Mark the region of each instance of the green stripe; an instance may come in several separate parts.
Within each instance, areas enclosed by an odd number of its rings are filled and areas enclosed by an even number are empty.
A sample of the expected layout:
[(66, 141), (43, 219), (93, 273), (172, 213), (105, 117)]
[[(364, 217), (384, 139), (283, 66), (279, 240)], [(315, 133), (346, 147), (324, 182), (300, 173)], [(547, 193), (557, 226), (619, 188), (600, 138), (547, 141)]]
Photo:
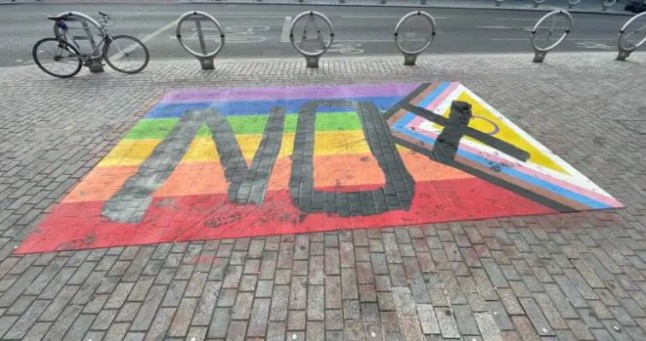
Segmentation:
[[(161, 139), (165, 138), (179, 121), (177, 118), (163, 118), (161, 119), (143, 119), (138, 122), (125, 137), (125, 139)], [(326, 131), (344, 131), (361, 130), (361, 123), (357, 114), (353, 112), (341, 112), (337, 113), (327, 113), (317, 115), (315, 126), (315, 130), (319, 132)], [(251, 115), (247, 116), (230, 116), (226, 117), (236, 134), (262, 134), (268, 118), (266, 115)], [(285, 121), (285, 133), (293, 133), (296, 131), (297, 119), (297, 114), (287, 114)], [(211, 136), (211, 131), (203, 124), (196, 135), (201, 136)]]

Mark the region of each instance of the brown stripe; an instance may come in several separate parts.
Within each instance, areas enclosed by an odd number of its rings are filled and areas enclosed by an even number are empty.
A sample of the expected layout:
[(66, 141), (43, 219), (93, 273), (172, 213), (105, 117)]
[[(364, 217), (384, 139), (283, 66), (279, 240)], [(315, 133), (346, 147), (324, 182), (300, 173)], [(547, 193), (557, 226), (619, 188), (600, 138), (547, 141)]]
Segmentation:
[(437, 88), (438, 88), (441, 83), (439, 82), (436, 82), (432, 83), (423, 91), (416, 97), (412, 100), (409, 103), (416, 106), (433, 91)]
[(521, 180), (511, 176), (496, 172), (481, 164), (465, 158), (463, 157), (457, 156), (455, 161), (473, 168), (482, 171), (501, 180), (525, 189), (546, 198), (577, 210), (587, 210), (591, 208), (581, 203), (563, 197), (551, 191), (549, 191), (543, 188)]
[(396, 113), (391, 116), (387, 121), (389, 125), (393, 125), (403, 116), (409, 112), (404, 109), (399, 109)]

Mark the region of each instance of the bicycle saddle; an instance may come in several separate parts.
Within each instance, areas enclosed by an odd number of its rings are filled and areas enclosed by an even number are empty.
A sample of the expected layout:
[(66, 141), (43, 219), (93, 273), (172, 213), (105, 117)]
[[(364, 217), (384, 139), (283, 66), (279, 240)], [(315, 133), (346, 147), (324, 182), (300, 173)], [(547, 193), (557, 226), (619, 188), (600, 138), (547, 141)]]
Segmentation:
[(47, 18), (50, 20), (56, 21), (60, 20), (64, 20), (67, 18), (64, 16), (57, 17), (55, 16), (48, 16)]

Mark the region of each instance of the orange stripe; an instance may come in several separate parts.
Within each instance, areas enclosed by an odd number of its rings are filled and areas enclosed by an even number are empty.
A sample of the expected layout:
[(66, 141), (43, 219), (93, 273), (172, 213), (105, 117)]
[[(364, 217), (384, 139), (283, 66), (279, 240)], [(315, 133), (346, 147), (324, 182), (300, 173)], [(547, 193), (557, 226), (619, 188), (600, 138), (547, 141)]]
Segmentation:
[[(385, 177), (376, 160), (371, 154), (316, 156), (314, 160), (314, 183), (316, 188), (324, 188), (342, 191), (345, 187), (356, 186), (382, 187), (385, 182)], [(228, 185), (219, 162), (192, 162), (180, 164), (162, 186), (155, 192), (155, 196), (178, 196), (226, 193)], [(67, 202), (106, 201), (118, 191), (128, 178), (136, 173), (138, 166), (118, 166), (116, 167), (95, 167), (71, 192), (63, 201)], [(409, 172), (416, 182), (437, 181), (466, 178), (474, 177), (457, 169), (432, 161), (427, 157), (404, 147), (399, 147), (399, 152)], [(282, 158), (276, 161), (269, 180), (267, 191), (287, 190), (291, 174), (291, 158)]]
[(438, 181), (454, 179), (462, 179), (473, 178), (474, 176), (457, 169), (437, 162), (424, 155), (411, 150), (405, 147), (398, 146), (399, 153), (401, 156), (407, 169), (415, 181), (419, 182), (432, 181)]
[(105, 201), (107, 200), (120, 189), (130, 176), (134, 175), (139, 168), (135, 166), (116, 166), (114, 167), (96, 167), (88, 173), (84, 179), (63, 199), (63, 202)]

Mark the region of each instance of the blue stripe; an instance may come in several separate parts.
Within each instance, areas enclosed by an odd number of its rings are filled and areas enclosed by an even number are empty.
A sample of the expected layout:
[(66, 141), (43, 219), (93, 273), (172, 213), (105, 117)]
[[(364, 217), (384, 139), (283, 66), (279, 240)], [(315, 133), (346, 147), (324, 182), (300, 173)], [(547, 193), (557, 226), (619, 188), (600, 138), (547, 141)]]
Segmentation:
[[(267, 115), (273, 107), (279, 106), (285, 108), (287, 113), (298, 113), (301, 107), (305, 104), (312, 101), (322, 101), (319, 99), (299, 99), (297, 100), (254, 101), (224, 102), (207, 102), (185, 103), (161, 103), (157, 105), (147, 113), (146, 118), (174, 118), (181, 117), (187, 110), (200, 110), (210, 108), (214, 108), (221, 114), (226, 116), (243, 115)], [(395, 96), (391, 97), (371, 97), (341, 98), (338, 100), (347, 100), (373, 103), (380, 111), (386, 111), (399, 102), (404, 96)], [(354, 108), (338, 107), (321, 107), (316, 111), (322, 113), (327, 112), (354, 111)], [(335, 100), (333, 99), (324, 99), (327, 100)]]
[(451, 83), (447, 82), (443, 82), (433, 91), (416, 106), (422, 107), (426, 108), (425, 107), (438, 97), (449, 87)]
[[(587, 197), (554, 184), (534, 177), (523, 173), (515, 169), (501, 165), (501, 169), (500, 173), (514, 177), (520, 180), (545, 189), (566, 198), (583, 204), (595, 209), (609, 208), (609, 205)], [(436, 139), (426, 136), (412, 130), (405, 128), (405, 124), (394, 124), (393, 129), (398, 132), (423, 141), (434, 146)], [(459, 149), (457, 154), (487, 167), (491, 167), (492, 161), (475, 154)], [(409, 113), (406, 118), (413, 115)]]

